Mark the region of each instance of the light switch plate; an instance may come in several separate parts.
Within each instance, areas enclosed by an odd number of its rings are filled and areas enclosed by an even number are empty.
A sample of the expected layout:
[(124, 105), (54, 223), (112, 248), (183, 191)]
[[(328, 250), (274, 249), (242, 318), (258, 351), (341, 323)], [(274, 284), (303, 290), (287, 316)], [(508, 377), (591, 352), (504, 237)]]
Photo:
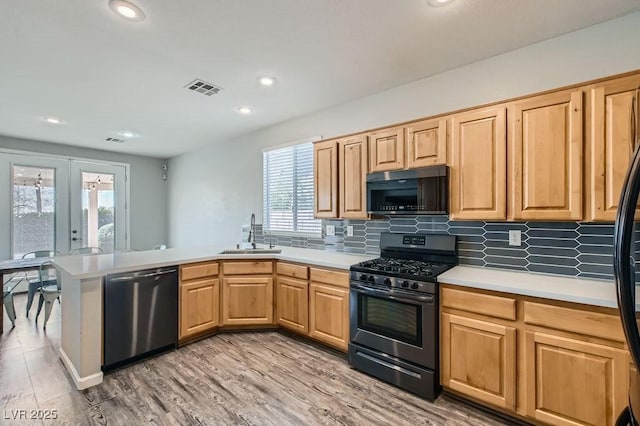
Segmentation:
[(353, 235), (353, 227), (352, 225), (348, 225), (347, 228), (347, 235), (348, 237), (352, 237)]
[(521, 231), (519, 230), (509, 230), (509, 245), (512, 246), (521, 246)]
[(335, 226), (333, 225), (326, 225), (326, 235), (329, 236), (335, 236)]

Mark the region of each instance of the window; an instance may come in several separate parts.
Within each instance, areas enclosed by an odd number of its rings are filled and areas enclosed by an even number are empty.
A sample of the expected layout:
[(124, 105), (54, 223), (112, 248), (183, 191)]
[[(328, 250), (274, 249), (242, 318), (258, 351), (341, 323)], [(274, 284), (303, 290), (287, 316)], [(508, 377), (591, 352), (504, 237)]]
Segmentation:
[(313, 163), (313, 146), (311, 142), (304, 143), (263, 152), (263, 224), (264, 230), (276, 233), (287, 233), (313, 235), (321, 235), (321, 221), (313, 218), (314, 192)]

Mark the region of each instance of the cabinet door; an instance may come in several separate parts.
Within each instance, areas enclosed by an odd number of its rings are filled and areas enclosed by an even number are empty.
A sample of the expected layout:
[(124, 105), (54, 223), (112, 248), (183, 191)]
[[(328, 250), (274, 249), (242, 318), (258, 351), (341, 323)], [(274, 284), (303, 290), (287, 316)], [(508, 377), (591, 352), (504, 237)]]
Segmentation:
[(440, 119), (428, 120), (415, 123), (407, 127), (407, 140), (406, 144), (407, 156), (407, 169), (436, 165), (446, 164), (447, 161), (446, 154), (447, 143), (446, 138), (446, 119), (442, 118)]
[(356, 137), (346, 139), (339, 141), (339, 206), (341, 218), (367, 219), (366, 192), (367, 152), (366, 135), (361, 135)]
[(276, 289), (277, 301), (277, 322), (280, 326), (299, 333), (308, 334), (308, 281), (278, 276)]
[(338, 214), (338, 166), (337, 162), (338, 154), (336, 141), (315, 142), (314, 149), (314, 217), (319, 218), (336, 218)]
[(615, 221), (622, 186), (635, 147), (635, 143), (632, 112), (636, 115), (636, 122), (638, 122), (638, 94), (637, 90), (640, 85), (640, 76), (632, 76), (597, 85), (590, 90), (590, 123), (589, 127), (590, 149), (590, 178), (588, 183), (591, 197), (590, 202), (590, 219), (600, 221)]
[(309, 335), (314, 338), (329, 345), (346, 352), (348, 348), (349, 336), (349, 290), (345, 288), (334, 287), (312, 282), (309, 287), (310, 313)]
[(220, 292), (219, 283), (219, 279), (211, 279), (199, 280), (180, 284), (180, 327), (179, 338), (182, 339), (214, 328), (219, 325), (219, 296)]
[(512, 131), (510, 147), (510, 192), (512, 204), (511, 214), (513, 219), (532, 220), (582, 220), (583, 140), (583, 122), (582, 91), (570, 92), (566, 91), (536, 97), (514, 103), (510, 109), (510, 124)]
[(246, 325), (273, 324), (273, 281), (272, 277), (246, 276), (223, 278), (222, 299), (222, 320), (224, 325)]
[(404, 157), (404, 130), (401, 128), (394, 128), (373, 133), (369, 135), (369, 169), (371, 173), (376, 172), (404, 169), (405, 164)]
[(504, 409), (514, 410), (516, 399), (516, 332), (514, 328), (482, 320), (468, 318), (443, 312), (442, 317), (441, 355), (442, 373), (442, 384), (451, 389)]
[(495, 107), (458, 114), (452, 118), (452, 143), (450, 195), (450, 215), (452, 219), (497, 220), (506, 219), (506, 124), (504, 107)]
[(610, 347), (534, 331), (527, 331), (525, 339), (526, 377), (526, 393), (527, 415), (546, 423), (558, 425), (614, 425), (616, 417), (627, 404), (628, 362), (626, 351)]

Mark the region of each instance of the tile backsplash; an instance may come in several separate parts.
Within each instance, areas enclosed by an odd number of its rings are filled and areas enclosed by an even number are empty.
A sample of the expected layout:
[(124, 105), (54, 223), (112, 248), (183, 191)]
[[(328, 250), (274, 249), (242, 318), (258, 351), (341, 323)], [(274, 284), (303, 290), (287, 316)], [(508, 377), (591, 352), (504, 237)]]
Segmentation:
[[(611, 280), (613, 276), (613, 224), (600, 224), (569, 222), (515, 222), (451, 221), (447, 217), (433, 216), (408, 216), (396, 218), (387, 218), (379, 220), (323, 220), (323, 230), (329, 225), (335, 225), (335, 236), (324, 236), (320, 238), (296, 237), (272, 235), (274, 245), (299, 247), (362, 254), (379, 255), (380, 232), (414, 233), (418, 232), (435, 233), (446, 233), (458, 236), (459, 262), (463, 264)], [(509, 246), (509, 230), (521, 230), (521, 246)], [(258, 224), (256, 235), (257, 242), (269, 243), (269, 236), (263, 234), (262, 227)], [(347, 236), (348, 225), (353, 226), (353, 236)]]

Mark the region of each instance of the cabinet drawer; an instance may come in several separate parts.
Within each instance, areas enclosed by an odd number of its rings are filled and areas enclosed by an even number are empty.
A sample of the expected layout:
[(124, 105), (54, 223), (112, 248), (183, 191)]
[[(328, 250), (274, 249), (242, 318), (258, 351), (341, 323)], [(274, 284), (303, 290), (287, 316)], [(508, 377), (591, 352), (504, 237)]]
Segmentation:
[(528, 324), (536, 325), (558, 330), (573, 332), (585, 335), (599, 337), (605, 339), (624, 342), (625, 338), (619, 317), (602, 313), (561, 307), (531, 302), (524, 302), (524, 322)]
[(461, 310), (509, 320), (516, 320), (516, 300), (511, 298), (496, 296), (446, 288), (442, 288), (441, 297), (443, 307)]
[(180, 277), (181, 281), (183, 281), (200, 278), (218, 275), (219, 270), (219, 266), (217, 262), (213, 263), (209, 262), (210, 263), (204, 263), (184, 265), (180, 267)]
[(308, 267), (306, 266), (299, 265), (287, 263), (278, 262), (276, 266), (277, 274), (296, 278), (306, 280), (308, 279)]
[(228, 262), (224, 261), (223, 264), (223, 273), (226, 275), (258, 274), (268, 274), (273, 272), (273, 261), (252, 261), (232, 262)]
[(316, 282), (324, 283), (340, 287), (349, 288), (349, 273), (332, 270), (321, 269), (315, 268), (310, 268), (310, 280)]

